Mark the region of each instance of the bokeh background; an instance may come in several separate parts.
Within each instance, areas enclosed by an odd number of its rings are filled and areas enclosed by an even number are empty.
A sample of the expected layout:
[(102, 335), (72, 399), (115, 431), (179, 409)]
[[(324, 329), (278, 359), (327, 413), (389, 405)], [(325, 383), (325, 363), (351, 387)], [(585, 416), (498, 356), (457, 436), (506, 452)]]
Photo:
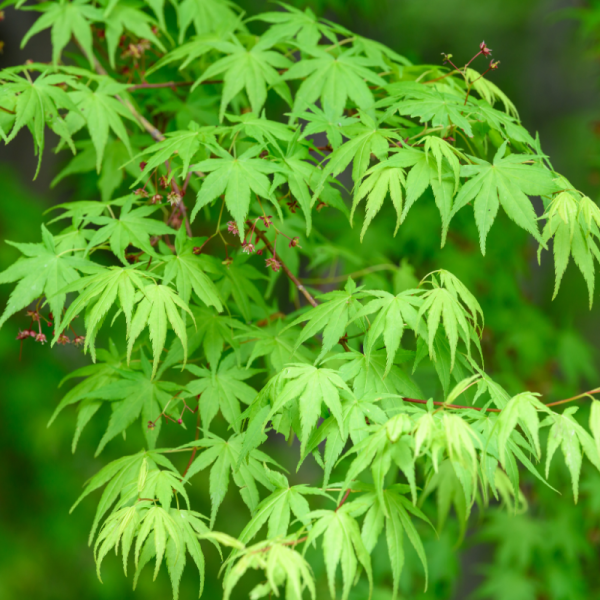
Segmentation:
[[(600, 55), (591, 17), (600, 13), (585, 2), (530, 0), (292, 0), (297, 7), (311, 6), (314, 11), (363, 35), (382, 41), (414, 61), (440, 64), (442, 52), (452, 53), (460, 65), (470, 59), (484, 39), (501, 65), (491, 78), (515, 101), (525, 127), (538, 134), (556, 169), (566, 175), (575, 187), (600, 200)], [(88, 361), (77, 349), (28, 344), (20, 361), (16, 331), (29, 325), (24, 316), (10, 320), (0, 331), (0, 599), (5, 600), (51, 600), (170, 597), (170, 588), (165, 572), (153, 584), (148, 572), (134, 593), (117, 560), (106, 560), (102, 585), (97, 579), (87, 536), (95, 507), (93, 502), (84, 503), (70, 516), (68, 512), (84, 481), (111, 458), (110, 449), (100, 460), (92, 458), (103, 424), (90, 424), (74, 455), (70, 449), (75, 413), (66, 411), (49, 429), (45, 426), (63, 392), (57, 388), (64, 375)], [(599, 385), (600, 297), (590, 312), (582, 277), (571, 264), (557, 298), (552, 303), (553, 265), (547, 254), (538, 267), (535, 249), (524, 234), (501, 219), (491, 232), (488, 247), (494, 250), (484, 259), (480, 256), (472, 223), (460, 222), (445, 249), (439, 250), (439, 223), (431, 207), (417, 205), (396, 239), (385, 245), (374, 236), (365, 238), (365, 260), (383, 254), (406, 260), (420, 277), (433, 267), (451, 269), (476, 293), (486, 313), (486, 367), (494, 373), (504, 373), (502, 382), (514, 393), (525, 388), (547, 394), (549, 399), (563, 398)], [(450, 524), (439, 537), (427, 537), (431, 574), (430, 591), (423, 593), (415, 560), (409, 553), (402, 585), (402, 597), (430, 599), (477, 597), (514, 600), (600, 598), (600, 580), (597, 558), (600, 548), (600, 476), (586, 469), (581, 500), (576, 507), (567, 492), (562, 496), (540, 486), (523, 485), (531, 510), (514, 517), (494, 508), (481, 518), (476, 510), (463, 545), (456, 550), (457, 528)], [(66, 182), (50, 188), (67, 155), (53, 153), (49, 144), (37, 179), (30, 135), (23, 131), (9, 147), (0, 146), (0, 239), (37, 242), (43, 210), (73, 197), (73, 191)], [(20, 40), (35, 19), (35, 14), (6, 8), (0, 25), (1, 67), (50, 59), (49, 35), (41, 33), (20, 50)], [(247, 515), (241, 505), (233, 501), (223, 509), (240, 531)], [(184, 599), (197, 597), (196, 573), (185, 572), (180, 596)], [(567, 491), (570, 487), (558, 459), (550, 483)], [(0, 269), (6, 268), (18, 255), (11, 246), (0, 244)], [(244, 0), (238, 3), (251, 15), (266, 7), (264, 1)], [(11, 286), (0, 286), (0, 306), (5, 304)], [(220, 598), (218, 587), (206, 590), (207, 598)], [(357, 600), (368, 596), (363, 588), (352, 596)], [(217, 557), (209, 557), (209, 568), (218, 568)], [(345, 236), (332, 225), (329, 236)], [(375, 600), (391, 597), (381, 589)]]

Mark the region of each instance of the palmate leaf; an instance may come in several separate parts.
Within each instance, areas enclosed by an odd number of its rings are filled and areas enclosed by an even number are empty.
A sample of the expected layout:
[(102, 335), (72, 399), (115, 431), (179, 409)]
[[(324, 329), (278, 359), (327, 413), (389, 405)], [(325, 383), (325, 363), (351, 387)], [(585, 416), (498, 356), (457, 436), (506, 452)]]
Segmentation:
[(300, 119), (304, 122), (307, 122), (302, 131), (302, 138), (319, 133), (325, 133), (330, 144), (335, 151), (342, 145), (343, 127), (357, 123), (357, 119), (354, 117), (341, 116), (332, 109), (328, 104), (324, 104), (323, 109), (313, 104), (308, 110), (300, 113), (292, 113), (292, 117)]
[(300, 334), (296, 342), (297, 349), (311, 337), (323, 330), (323, 340), (321, 352), (317, 358), (316, 363), (339, 342), (340, 338), (344, 335), (347, 325), (354, 318), (361, 306), (357, 300), (365, 295), (356, 285), (353, 280), (349, 278), (344, 291), (336, 291), (325, 294), (320, 297), (324, 302), (308, 311), (291, 323), (288, 327), (292, 327), (308, 320), (308, 322)]
[(350, 438), (353, 444), (357, 444), (367, 437), (369, 433), (367, 422), (374, 424), (384, 424), (387, 420), (387, 416), (378, 403), (383, 397), (387, 398), (388, 394), (369, 393), (359, 397), (342, 394), (343, 426), (341, 431), (334, 416), (328, 416), (311, 435), (301, 458), (300, 465), (306, 455), (315, 451), (320, 444), (325, 442), (325, 448), (323, 457), (324, 469), (323, 488), (327, 487), (331, 473), (337, 461)]
[(384, 489), (382, 495), (367, 490), (373, 487), (362, 484), (360, 488), (369, 492), (362, 495), (350, 505), (357, 506), (357, 512), (366, 512), (361, 535), (367, 551), (372, 552), (385, 525), (387, 546), (393, 577), (393, 599), (397, 596), (399, 583), (404, 564), (404, 533), (408, 537), (422, 564), (425, 574), (425, 590), (427, 590), (428, 572), (426, 554), (419, 535), (411, 519), (411, 514), (425, 522), (430, 524), (424, 513), (403, 495), (409, 491), (408, 486), (396, 484)]
[(301, 430), (298, 435), (304, 448), (314, 427), (321, 413), (321, 406), (324, 402), (336, 419), (341, 432), (343, 425), (343, 418), (340, 397), (340, 389), (352, 394), (348, 387), (335, 371), (308, 365), (291, 363), (283, 370), (283, 379), (288, 380), (271, 409), (269, 416), (270, 418), (291, 404), (299, 416)]
[(286, 10), (274, 12), (264, 12), (250, 20), (257, 20), (272, 24), (270, 28), (263, 34), (262, 39), (271, 43), (282, 41), (289, 41), (295, 38), (300, 45), (312, 47), (318, 44), (322, 36), (335, 44), (337, 37), (334, 32), (337, 28), (329, 23), (322, 22), (316, 17), (311, 9), (307, 7), (303, 11), (288, 4), (280, 2), (279, 5)]
[(387, 376), (392, 366), (396, 353), (399, 348), (404, 329), (406, 326), (416, 331), (418, 327), (418, 310), (423, 303), (421, 296), (424, 290), (412, 289), (403, 292), (395, 296), (387, 292), (381, 291), (366, 292), (366, 294), (376, 297), (359, 310), (354, 318), (359, 319), (377, 312), (377, 316), (372, 320), (364, 346), (364, 352), (368, 362), (377, 342), (381, 336), (386, 347), (387, 357), (386, 367), (383, 377)]
[(498, 419), (498, 444), (500, 459), (503, 465), (505, 461), (506, 445), (509, 437), (517, 424), (520, 424), (524, 430), (526, 430), (533, 442), (538, 458), (541, 453), (539, 438), (539, 424), (538, 411), (551, 412), (542, 402), (537, 399), (538, 394), (533, 394), (529, 392), (524, 392), (512, 398), (501, 412)]
[(260, 371), (253, 369), (245, 369), (234, 366), (235, 360), (235, 355), (231, 354), (219, 364), (217, 369), (215, 365), (211, 370), (193, 365), (188, 365), (187, 369), (198, 378), (187, 384), (187, 389), (195, 395), (200, 395), (199, 402), (201, 419), (204, 427), (208, 429), (212, 421), (220, 410), (223, 416), (235, 432), (239, 432), (241, 418), (240, 401), (246, 404), (250, 404), (257, 394), (256, 390), (243, 381), (255, 375)]
[(175, 245), (176, 255), (162, 256), (167, 259), (162, 284), (166, 285), (174, 279), (180, 298), (188, 305), (193, 291), (206, 306), (214, 306), (217, 311), (221, 312), (223, 308), (218, 291), (212, 281), (201, 268), (202, 263), (193, 252), (194, 244), (187, 236), (185, 228), (182, 224), (175, 237)]
[(253, 327), (247, 334), (243, 334), (243, 337), (256, 342), (252, 348), (252, 352), (248, 360), (247, 366), (249, 366), (256, 360), (261, 357), (268, 357), (269, 362), (274, 372), (280, 372), (286, 364), (293, 361), (298, 362), (313, 362), (314, 357), (305, 346), (295, 347), (296, 333), (290, 330), (282, 331), (284, 327), (282, 322), (279, 321), (268, 327)]
[(243, 240), (245, 228), (245, 220), (248, 215), (252, 192), (275, 203), (276, 209), (280, 211), (279, 206), (272, 198), (270, 191), (270, 184), (267, 174), (275, 172), (278, 167), (273, 163), (256, 157), (261, 151), (261, 146), (252, 146), (238, 158), (221, 150), (220, 154), (221, 158), (208, 159), (197, 164), (193, 168), (210, 173), (204, 180), (198, 195), (196, 204), (189, 219), (193, 221), (199, 210), (224, 193), (225, 203), (229, 211), (236, 222), (241, 240)]
[(79, 279), (61, 290), (62, 293), (79, 292), (78, 296), (70, 305), (62, 318), (57, 319), (58, 323), (52, 343), (56, 343), (60, 335), (83, 310), (87, 308), (85, 317), (86, 335), (84, 350), (90, 349), (93, 358), (95, 358), (95, 340), (99, 328), (103, 323), (108, 312), (118, 300), (126, 319), (128, 334), (130, 328), (135, 299), (136, 291), (143, 291), (147, 275), (131, 266), (127, 267), (113, 267), (103, 268), (99, 273)]
[(207, 431), (203, 438), (187, 444), (181, 448), (189, 448), (193, 447), (206, 448), (195, 459), (188, 470), (184, 482), (188, 481), (196, 474), (212, 465), (209, 480), (209, 488), (211, 503), (211, 528), (214, 523), (219, 508), (228, 490), (230, 474), (239, 489), (242, 499), (253, 515), (260, 501), (256, 481), (270, 491), (274, 490), (273, 485), (268, 478), (264, 463), (269, 463), (278, 466), (273, 459), (259, 450), (253, 449), (241, 463), (238, 459), (242, 448), (244, 434), (233, 434), (227, 441)]
[(327, 166), (320, 165), (323, 170), (321, 177), (314, 191), (312, 202), (315, 202), (328, 178), (338, 176), (352, 161), (352, 179), (357, 184), (368, 169), (372, 153), (380, 160), (387, 158), (389, 147), (389, 139), (399, 139), (398, 134), (389, 129), (379, 128), (380, 123), (376, 123), (370, 116), (361, 111), (360, 116), (361, 123), (352, 124), (343, 128), (342, 132), (344, 136), (350, 138), (347, 142), (343, 144), (328, 157)]
[(300, 523), (307, 525), (311, 521), (306, 517), (310, 512), (310, 507), (305, 495), (319, 495), (333, 501), (333, 498), (321, 489), (311, 487), (303, 484), (290, 487), (288, 480), (283, 474), (266, 469), (269, 480), (274, 487), (274, 491), (259, 504), (252, 518), (239, 535), (239, 541), (246, 544), (254, 538), (264, 525), (268, 523), (267, 536), (270, 540), (286, 536), (290, 525), (292, 513)]
[(170, 324), (175, 334), (181, 341), (183, 349), (183, 363), (187, 362), (187, 334), (185, 324), (180, 313), (181, 309), (189, 314), (193, 321), (194, 316), (186, 303), (168, 286), (157, 284), (149, 284), (141, 293), (142, 297), (136, 308), (136, 312), (132, 319), (128, 339), (127, 353), (129, 361), (134, 343), (144, 329), (148, 327), (154, 357), (152, 373), (152, 378), (157, 370), (159, 361), (165, 345), (167, 330), (167, 322)]
[(245, 90), (251, 105), (252, 111), (259, 115), (267, 98), (267, 88), (271, 85), (285, 100), (292, 101), (286, 84), (281, 81), (277, 69), (288, 69), (294, 64), (282, 54), (269, 49), (270, 44), (262, 39), (249, 50), (235, 38), (230, 42), (220, 42), (217, 46), (219, 50), (229, 54), (209, 66), (203, 73), (201, 78), (196, 81), (195, 85), (222, 76), (224, 83), (221, 99), (219, 116), (221, 121), (229, 104), (238, 93)]
[(401, 115), (407, 115), (411, 117), (419, 117), (421, 123), (429, 122), (434, 127), (450, 127), (452, 123), (462, 129), (470, 138), (474, 135), (468, 116), (478, 110), (469, 104), (464, 105), (464, 96), (446, 93), (412, 82), (400, 82), (387, 85), (385, 88), (389, 96), (383, 100), (378, 101), (377, 107), (386, 108), (389, 114), (397, 112)]
[(507, 142), (504, 142), (498, 149), (492, 163), (472, 157), (474, 164), (461, 166), (461, 176), (468, 177), (468, 181), (463, 185), (456, 197), (452, 209), (451, 217), (472, 200), (476, 221), (479, 232), (482, 252), (485, 255), (485, 240), (495, 218), (500, 205), (513, 221), (532, 235), (545, 247), (545, 242), (540, 235), (536, 222), (537, 218), (532, 204), (528, 196), (549, 194), (559, 190), (550, 171), (539, 164), (525, 164), (532, 159), (530, 155), (511, 154), (505, 157)]
[(134, 197), (132, 196), (123, 205), (118, 219), (111, 216), (99, 216), (89, 219), (92, 224), (100, 226), (91, 238), (88, 244), (88, 250), (109, 241), (112, 252), (119, 258), (124, 265), (129, 264), (125, 256), (125, 251), (130, 244), (141, 249), (152, 256), (157, 256), (150, 242), (150, 236), (171, 235), (176, 231), (161, 221), (154, 219), (146, 218), (157, 210), (158, 206), (144, 206), (133, 208)]
[(457, 344), (459, 339), (463, 341), (470, 357), (470, 348), (472, 341), (481, 352), (478, 335), (479, 331), (478, 324), (480, 316), (483, 320), (482, 310), (474, 297), (460, 281), (447, 271), (439, 271), (441, 287), (440, 288), (434, 273), (431, 280), (433, 288), (422, 296), (423, 301), (418, 314), (418, 321), (427, 313), (428, 343), (430, 357), (434, 359), (436, 354), (434, 346), (435, 336), (442, 319), (450, 347), (451, 356), (450, 371), (454, 368)]
[[(152, 145), (133, 158), (131, 162), (146, 162), (144, 168), (132, 185), (133, 187), (159, 167), (163, 166), (165, 162), (170, 161), (176, 158), (182, 162), (181, 168), (177, 168), (177, 163), (170, 163), (172, 177), (174, 171), (179, 173), (181, 178), (185, 179), (188, 173), (190, 164), (194, 157), (201, 153), (201, 149), (209, 147), (216, 142), (214, 135), (215, 128), (211, 126), (202, 127), (192, 120), (188, 126), (188, 130), (165, 133), (165, 140)], [(206, 154), (201, 157), (206, 159)]]
[[(457, 157), (437, 142), (430, 141), (439, 139), (429, 136), (430, 140), (426, 144), (426, 153), (407, 147), (394, 151), (391, 157), (379, 163), (364, 173), (366, 176), (361, 185), (356, 188), (353, 205), (353, 211), (366, 196), (367, 198), (367, 212), (361, 235), (361, 240), (372, 220), (379, 211), (389, 190), (392, 201), (397, 217), (395, 233), (414, 203), (421, 197), (428, 187), (432, 188), (434, 198), (442, 219), (442, 245), (443, 247), (451, 216), (453, 195), (458, 185), (457, 167), (459, 163), (447, 157)], [(402, 195), (402, 187), (406, 189), (404, 205)], [(412, 167), (406, 176), (407, 167)]]
[(38, 6), (27, 7), (27, 9), (39, 11), (43, 13), (35, 22), (23, 38), (21, 48), (25, 45), (32, 36), (46, 29), (51, 27), (52, 53), (52, 59), (55, 66), (59, 61), (62, 52), (73, 36), (81, 46), (91, 64), (93, 59), (93, 42), (91, 28), (91, 22), (102, 21), (102, 12), (97, 7), (91, 6), (89, 0), (73, 0), (72, 2), (44, 3)]
[(294, 114), (303, 111), (320, 99), (322, 106), (328, 105), (335, 114), (341, 116), (349, 97), (359, 109), (367, 110), (374, 105), (373, 92), (368, 88), (368, 83), (383, 87), (387, 82), (369, 68), (379, 66), (368, 58), (359, 55), (355, 49), (328, 52), (316, 46), (307, 46), (299, 45), (300, 50), (312, 58), (304, 58), (293, 65), (282, 75), (282, 80), (304, 79), (295, 96), (293, 108)]
[[(386, 374), (387, 360), (386, 352), (379, 350), (370, 352), (369, 357), (357, 352), (347, 353), (336, 357), (346, 361), (339, 371), (340, 375), (344, 381), (348, 382), (352, 381), (352, 387), (355, 394), (359, 397), (370, 393), (399, 395), (414, 398), (423, 398), (423, 394), (418, 385), (406, 371), (395, 363)], [(401, 349), (396, 354), (396, 362), (406, 362), (412, 360), (416, 354)], [(388, 402), (384, 400), (383, 405), (388, 407)]]
[[(216, 31), (231, 29), (235, 26), (239, 26), (240, 18), (236, 13), (239, 9), (237, 5), (229, 0), (182, 0), (177, 6), (178, 21), (179, 27), (179, 44), (185, 39), (186, 31), (192, 23), (198, 36)], [(218, 39), (222, 39), (220, 35)]]
[(47, 425), (49, 427), (64, 408), (75, 403), (79, 402), (76, 427), (72, 443), (72, 452), (75, 452), (79, 438), (84, 428), (90, 420), (102, 405), (101, 401), (85, 397), (90, 393), (118, 380), (119, 376), (118, 370), (125, 367), (124, 357), (120, 357), (115, 345), (110, 341), (110, 351), (98, 348), (97, 355), (99, 362), (75, 370), (62, 380), (60, 386), (69, 379), (84, 377), (84, 379), (68, 391), (63, 397), (54, 411)]
[(70, 122), (73, 129), (78, 130), (86, 124), (96, 152), (96, 169), (99, 174), (104, 153), (109, 137), (109, 131), (113, 132), (116, 137), (124, 144), (131, 156), (132, 152), (129, 137), (123, 119), (127, 119), (137, 124), (137, 122), (132, 114), (115, 96), (126, 91), (127, 86), (119, 83), (107, 77), (95, 77), (98, 83), (97, 89), (93, 90), (89, 87), (81, 85), (69, 95), (77, 106), (77, 111), (69, 114)]
[(171, 509), (151, 505), (148, 501), (136, 503), (132, 506), (122, 508), (112, 514), (105, 522), (95, 545), (95, 557), (99, 579), (101, 565), (104, 557), (113, 547), (118, 554), (120, 544), (125, 575), (127, 572), (128, 557), (135, 538), (134, 562), (137, 568), (134, 583), (134, 588), (142, 568), (150, 559), (155, 558), (154, 580), (158, 574), (163, 558), (166, 560), (173, 590), (174, 600), (179, 597), (179, 584), (186, 560), (186, 551), (190, 554), (198, 569), (200, 577), (200, 595), (202, 594), (204, 583), (204, 558), (198, 538), (204, 536), (210, 531), (203, 521), (203, 515), (189, 510)]
[(326, 568), (329, 587), (332, 598), (335, 598), (335, 584), (337, 565), (341, 564), (343, 583), (342, 599), (347, 600), (360, 562), (365, 571), (369, 581), (369, 589), (372, 593), (373, 579), (370, 556), (362, 540), (358, 524), (352, 515), (352, 507), (347, 503), (336, 511), (324, 510), (311, 511), (308, 516), (317, 519), (308, 534), (305, 549), (309, 547), (313, 541), (323, 535), (323, 552)]
[(20, 76), (16, 73), (4, 71), (0, 74), (0, 78), (3, 82), (0, 88), (0, 101), (3, 107), (14, 112), (3, 127), (0, 123), (0, 134), (6, 143), (10, 142), (23, 127), (27, 126), (32, 134), (38, 159), (36, 170), (34, 177), (38, 174), (45, 145), (45, 126), (47, 125), (68, 144), (75, 154), (75, 147), (71, 139), (71, 133), (60, 114), (59, 110), (77, 111), (73, 95), (58, 87), (62, 84), (73, 85), (74, 79), (68, 76), (43, 71), (34, 81)]
[(71, 513), (82, 500), (92, 492), (106, 485), (98, 504), (89, 538), (89, 544), (93, 541), (98, 526), (101, 520), (114, 503), (120, 498), (119, 502), (115, 506), (115, 511), (138, 497), (139, 492), (140, 474), (144, 477), (158, 469), (158, 465), (162, 466), (176, 475), (177, 471), (170, 461), (160, 454), (153, 451), (142, 452), (132, 455), (122, 457), (108, 464), (89, 480), (84, 490), (70, 510)]
[(103, 20), (106, 26), (105, 33), (109, 60), (112, 68), (115, 69), (115, 55), (122, 35), (125, 30), (132, 33), (140, 39), (145, 39), (151, 42), (163, 52), (167, 52), (159, 38), (155, 35), (152, 29), (156, 24), (155, 20), (140, 9), (144, 6), (143, 3), (131, 2), (125, 2), (122, 0), (107, 0), (102, 3), (106, 5), (103, 15)]
[[(96, 456), (102, 451), (106, 444), (129, 427), (141, 417), (142, 429), (149, 447), (154, 449), (161, 427), (161, 420), (157, 418), (166, 408), (171, 398), (185, 390), (182, 386), (168, 381), (161, 381), (153, 377), (153, 373), (143, 351), (141, 357), (142, 372), (120, 369), (118, 371), (119, 379), (102, 387), (89, 391), (81, 396), (85, 399), (112, 401), (112, 412), (107, 429), (100, 441), (96, 452)], [(154, 423), (151, 429), (146, 425), (150, 422)]]
[(279, 588), (285, 585), (285, 600), (302, 600), (304, 590), (308, 589), (312, 599), (316, 600), (316, 589), (312, 571), (309, 564), (305, 559), (294, 547), (298, 543), (297, 538), (289, 538), (264, 541), (247, 548), (242, 547), (241, 551), (230, 556), (231, 560), (236, 561), (225, 575), (224, 582), (224, 600), (230, 600), (233, 589), (241, 577), (250, 569), (265, 570), (266, 581), (255, 586), (250, 593), (250, 598), (261, 598), (274, 595), (279, 598)]
[[(561, 281), (571, 256), (583, 275), (588, 289), (590, 306), (592, 306), (595, 283), (594, 257), (600, 261), (600, 252), (594, 237), (599, 238), (598, 223), (600, 223), (600, 210), (594, 202), (588, 197), (582, 197), (578, 200), (571, 192), (563, 191), (554, 197), (549, 206), (545, 215), (547, 221), (542, 233), (542, 239), (546, 244), (553, 237), (553, 248), (555, 267), (555, 286), (553, 300), (557, 295)], [(565, 187), (569, 188), (572, 186), (562, 178)], [(541, 246), (538, 252), (538, 258), (541, 252)]]
[(578, 406), (566, 409), (562, 414), (553, 413), (545, 421), (552, 423), (548, 436), (548, 440), (546, 460), (546, 478), (548, 478), (551, 461), (558, 447), (560, 446), (567, 466), (571, 475), (574, 498), (577, 503), (579, 492), (579, 480), (582, 462), (582, 452), (600, 471), (600, 459), (596, 445), (592, 436), (571, 416), (578, 410)]
[(0, 328), (8, 318), (17, 312), (25, 308), (36, 299), (45, 296), (52, 312), (58, 318), (62, 313), (66, 298), (64, 287), (80, 278), (78, 271), (85, 273), (92, 273), (98, 271), (100, 267), (89, 261), (76, 256), (69, 256), (70, 252), (57, 252), (56, 240), (42, 224), (42, 243), (23, 244), (6, 241), (24, 255), (0, 274), (0, 283), (8, 283), (19, 282), (11, 293), (0, 320)]

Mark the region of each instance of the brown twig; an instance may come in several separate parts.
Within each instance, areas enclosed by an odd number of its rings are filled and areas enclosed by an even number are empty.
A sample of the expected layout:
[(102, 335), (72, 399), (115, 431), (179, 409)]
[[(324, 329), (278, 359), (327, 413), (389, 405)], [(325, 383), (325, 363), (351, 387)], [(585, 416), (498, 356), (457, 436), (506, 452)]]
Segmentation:
[[(314, 298), (306, 289), (300, 281), (290, 270), (284, 262), (278, 256), (278, 260), (281, 264), (281, 267), (288, 277), (294, 284), (296, 287), (303, 295), (311, 306), (315, 308), (318, 306), (318, 302)], [(275, 252), (271, 244), (263, 232), (257, 228), (255, 228), (254, 232), (259, 239), (263, 242), (271, 254), (275, 256)], [(248, 222), (249, 227), (253, 225), (251, 222)]]

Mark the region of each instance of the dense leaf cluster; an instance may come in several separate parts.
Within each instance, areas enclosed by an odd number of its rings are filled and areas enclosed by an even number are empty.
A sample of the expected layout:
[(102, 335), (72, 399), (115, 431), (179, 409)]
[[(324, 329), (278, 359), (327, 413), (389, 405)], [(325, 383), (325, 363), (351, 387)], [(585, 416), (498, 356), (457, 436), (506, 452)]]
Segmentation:
[[(418, 284), (373, 289), (348, 278), (343, 289), (315, 290), (301, 283), (304, 268), (330, 262), (341, 254), (318, 229), (330, 210), (340, 211), (353, 223), (365, 202), (361, 239), (387, 202), (397, 215), (388, 233), (395, 236), (415, 202), (433, 200), (440, 215), (442, 245), (458, 212), (473, 210), (482, 252), (500, 208), (539, 243), (539, 252), (553, 246), (557, 291), (571, 255), (583, 274), (592, 300), (600, 218), (598, 206), (554, 171), (538, 140), (523, 128), (511, 100), (472, 67), (414, 65), (385, 46), (288, 6), (246, 20), (232, 3), (215, 0), (139, 3), (127, 0), (48, 2), (34, 8), (42, 13), (23, 41), (50, 27), (53, 44), (52, 63), (14, 67), (0, 72), (0, 133), (7, 144), (26, 126), (41, 161), (48, 126), (74, 154), (59, 179), (96, 170), (101, 200), (78, 200), (55, 207), (62, 212), (42, 228), (40, 244), (11, 243), (24, 255), (0, 275), (0, 283), (16, 283), (0, 323), (26, 309), (38, 325), (49, 308), (54, 328), (52, 343), (80, 342), (94, 362), (69, 376), (82, 379), (65, 394), (51, 420), (68, 405), (78, 405), (74, 449), (87, 423), (105, 408), (111, 415), (96, 454), (141, 424), (146, 447), (106, 465), (91, 479), (80, 499), (103, 487), (91, 533), (98, 569), (109, 550), (121, 552), (125, 573), (132, 553), (136, 582), (143, 567), (154, 558), (156, 574), (165, 561), (176, 597), (188, 553), (200, 573), (200, 594), (205, 576), (202, 542), (232, 548), (223, 565), (225, 599), (250, 568), (265, 572), (251, 598), (285, 594), (289, 600), (317, 595), (307, 550), (322, 548), (330, 593), (335, 597), (340, 572), (343, 599), (362, 576), (373, 589), (372, 552), (384, 530), (396, 594), (403, 569), (406, 537), (422, 563), (427, 584), (427, 557), (416, 522), (430, 523), (420, 506), (427, 496), (437, 494), (439, 528), (453, 507), (463, 531), (473, 506), (500, 500), (513, 510), (523, 502), (518, 482), (523, 468), (545, 483), (536, 465), (542, 458), (541, 431), (547, 430), (545, 477), (557, 449), (565, 456), (576, 500), (583, 455), (600, 470), (600, 404), (593, 400), (589, 432), (573, 418), (574, 407), (558, 413), (529, 391), (512, 396), (484, 371), (481, 341), (485, 317), (473, 293), (448, 270), (433, 271)], [(298, 466), (309, 460), (322, 469), (323, 477), (295, 485), (275, 458), (277, 437), (298, 441)], [(248, 521), (241, 533), (215, 530), (223, 500), (235, 491), (248, 508)], [(209, 517), (194, 511), (185, 488), (202, 472), (208, 472)], [(182, 431), (180, 446), (164, 447), (160, 438), (165, 423)], [(182, 452), (191, 455), (185, 470), (176, 468), (169, 455)], [(422, 391), (435, 376), (440, 381), (435, 398)], [(190, 435), (183, 420), (188, 411), (198, 416)], [(112, 326), (122, 336), (98, 348)], [(278, 97), (271, 115), (264, 109), (268, 96)], [(543, 215), (536, 214), (532, 197), (542, 198)], [(81, 54), (66, 51), (73, 40)], [(43, 343), (44, 333), (27, 332)], [(483, 43), (477, 56), (490, 54)]]

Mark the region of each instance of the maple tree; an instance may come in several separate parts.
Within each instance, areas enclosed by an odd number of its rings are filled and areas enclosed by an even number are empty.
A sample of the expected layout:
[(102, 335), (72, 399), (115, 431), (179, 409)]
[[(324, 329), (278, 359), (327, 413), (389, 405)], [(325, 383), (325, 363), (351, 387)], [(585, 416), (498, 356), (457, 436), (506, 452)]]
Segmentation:
[[(577, 501), (583, 457), (600, 470), (600, 406), (595, 389), (561, 401), (545, 402), (535, 393), (516, 389), (513, 396), (485, 371), (483, 346), (484, 314), (474, 294), (451, 272), (439, 268), (413, 283), (402, 265), (372, 264), (349, 276), (336, 274), (312, 286), (303, 277), (307, 270), (345, 257), (320, 230), (322, 222), (337, 213), (352, 227), (366, 204), (359, 240), (389, 207), (386, 235), (400, 235), (414, 203), (433, 201), (440, 215), (442, 247), (457, 218), (472, 207), (482, 254), (500, 208), (539, 245), (538, 257), (552, 245), (557, 292), (571, 255), (593, 299), (600, 208), (553, 169), (539, 142), (521, 125), (515, 106), (486, 76), (500, 64), (492, 58), (483, 74), (471, 67), (492, 54), (484, 41), (468, 64), (458, 68), (447, 54), (440, 66), (416, 65), (382, 45), (292, 6), (246, 19), (233, 3), (211, 0), (136, 3), (125, 0), (47, 2), (34, 8), (42, 13), (24, 39), (50, 28), (53, 48), (49, 63), (30, 63), (0, 71), (0, 135), (9, 144), (23, 127), (30, 130), (40, 166), (48, 126), (72, 158), (58, 178), (96, 172), (99, 199), (58, 204), (61, 213), (41, 228), (41, 243), (10, 242), (23, 256), (0, 274), (0, 283), (16, 284), (0, 319), (0, 325), (26, 311), (31, 323), (16, 339), (81, 346), (92, 362), (70, 375), (82, 379), (65, 394), (49, 422), (69, 405), (78, 405), (73, 451), (88, 423), (103, 411), (111, 414), (95, 455), (111, 444), (124, 456), (105, 465), (89, 482), (74, 506), (103, 487), (90, 535), (98, 570), (110, 550), (121, 554), (126, 575), (133, 553), (134, 586), (146, 564), (155, 559), (154, 578), (165, 562), (176, 599), (188, 554), (200, 574), (200, 594), (205, 581), (205, 542), (229, 553), (222, 566), (225, 599), (251, 569), (265, 574), (249, 597), (316, 597), (313, 548), (321, 548), (329, 593), (348, 599), (355, 585), (380, 586), (370, 558), (383, 532), (391, 571), (391, 597), (397, 596), (408, 545), (416, 552), (428, 586), (428, 558), (419, 527), (432, 521), (422, 506), (431, 494), (437, 495), (437, 526), (441, 529), (452, 505), (463, 534), (472, 508), (500, 500), (511, 513), (524, 501), (519, 481), (525, 471), (544, 485), (556, 450), (563, 454)], [(309, 460), (323, 475), (297, 484), (279, 462), (273, 440), (297, 441), (297, 468)], [(219, 509), (234, 487), (249, 511), (243, 531), (229, 531)], [(187, 490), (207, 470), (210, 516), (194, 511)], [(586, 428), (565, 404), (583, 398), (592, 404)], [(141, 424), (145, 446), (135, 454), (125, 434)], [(164, 428), (178, 428), (179, 445), (163, 446)], [(393, 274), (377, 288), (367, 275), (386, 270)], [(42, 320), (53, 324), (52, 340), (41, 331)], [(538, 472), (543, 439), (545, 443), (545, 474)], [(536, 213), (533, 197), (541, 197), (543, 213)], [(264, 24), (262, 36), (252, 32), (257, 21)], [(326, 283), (343, 283), (341, 289), (324, 289)], [(179, 453), (190, 459), (178, 468)]]

